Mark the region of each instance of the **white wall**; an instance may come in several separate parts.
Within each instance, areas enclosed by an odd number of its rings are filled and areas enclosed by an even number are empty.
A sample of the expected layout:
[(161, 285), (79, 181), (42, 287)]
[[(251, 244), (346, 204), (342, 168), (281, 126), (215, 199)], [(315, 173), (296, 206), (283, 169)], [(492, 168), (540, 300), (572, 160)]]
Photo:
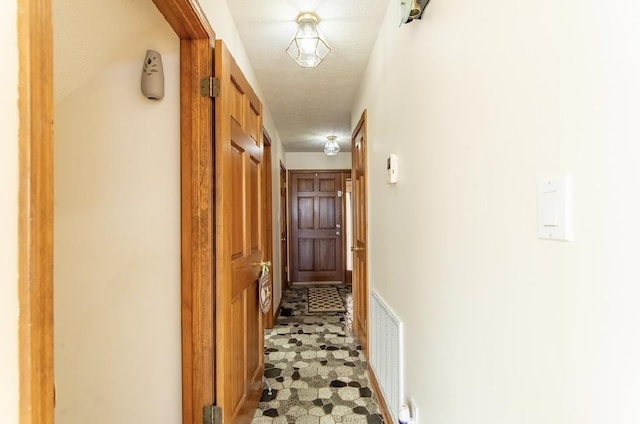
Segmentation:
[[(55, 106), (55, 246), (54, 250), (55, 326), (55, 369), (57, 389), (56, 423), (180, 423), (181, 419), (180, 255), (179, 40), (151, 2), (146, 13), (138, 15), (141, 30), (113, 51), (105, 51), (104, 64)], [(165, 75), (165, 98), (159, 102), (148, 100), (140, 94), (140, 76), (145, 52), (150, 47), (162, 53)], [(85, 19), (100, 19), (100, 8), (118, 7), (115, 2), (96, 7), (96, 15), (81, 17)], [(55, 60), (65, 60), (64, 46), (56, 45)], [(86, 41), (101, 34), (85, 33)], [(119, 31), (117, 23), (112, 22), (111, 31)], [(70, 11), (57, 10), (56, 16)]]
[(287, 152), (286, 154), (287, 166), (289, 170), (301, 170), (316, 169), (320, 170), (329, 169), (335, 169), (346, 170), (351, 169), (351, 152), (341, 152), (334, 156), (329, 156), (320, 152)]
[(18, 401), (19, 397), (18, 374), (18, 297), (17, 293), (18, 265), (17, 251), (18, 243), (18, 122), (18, 82), (17, 23), (16, 1), (8, 1), (0, 3), (0, 61), (3, 69), (0, 75), (0, 109), (0, 197), (0, 271), (0, 344), (0, 421), (9, 424), (18, 422)]
[[(640, 38), (639, 5), (629, 0), (616, 0), (604, 6), (591, 2), (545, 0), (541, 2), (452, 0), (430, 2), (424, 19), (398, 28), (397, 1), (391, 2), (352, 113), (353, 127), (366, 107), (369, 120), (369, 204), (370, 282), (406, 323), (406, 396), (415, 398), (420, 409), (420, 424), (506, 423), (640, 423), (640, 345), (639, 270), (637, 261), (640, 209), (638, 159), (640, 155), (640, 59), (637, 42)], [(574, 175), (576, 241), (571, 244), (537, 239), (536, 179), (566, 173)], [(385, 158), (392, 152), (399, 156), (400, 182), (392, 187), (385, 184)]]
[(272, 268), (274, 287), (274, 314), (281, 299), (281, 279), (280, 236), (280, 217), (279, 174), (280, 161), (285, 162), (283, 147), (268, 105), (265, 100), (239, 34), (235, 25), (226, 0), (201, 0), (200, 4), (218, 39), (222, 39), (240, 67), (243, 73), (263, 104), (263, 125), (267, 131), (272, 141), (272, 194), (273, 216), (272, 225), (274, 237), (272, 241), (273, 257), (273, 264)]

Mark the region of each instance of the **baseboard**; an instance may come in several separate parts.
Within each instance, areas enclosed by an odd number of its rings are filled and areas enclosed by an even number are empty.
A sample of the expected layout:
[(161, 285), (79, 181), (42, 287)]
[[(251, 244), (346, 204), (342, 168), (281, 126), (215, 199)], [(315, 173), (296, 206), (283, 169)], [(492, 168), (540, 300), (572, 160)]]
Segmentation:
[(276, 310), (276, 312), (273, 318), (274, 322), (274, 325), (280, 315), (280, 313), (282, 309), (284, 296), (281, 293), (281, 298), (279, 302), (279, 304)]
[[(394, 424), (389, 408), (382, 394), (380, 386), (373, 370), (369, 365), (368, 367), (369, 379), (375, 395), (375, 400), (379, 407), (383, 419), (383, 423), (390, 424)], [(367, 360), (368, 363), (368, 357)]]

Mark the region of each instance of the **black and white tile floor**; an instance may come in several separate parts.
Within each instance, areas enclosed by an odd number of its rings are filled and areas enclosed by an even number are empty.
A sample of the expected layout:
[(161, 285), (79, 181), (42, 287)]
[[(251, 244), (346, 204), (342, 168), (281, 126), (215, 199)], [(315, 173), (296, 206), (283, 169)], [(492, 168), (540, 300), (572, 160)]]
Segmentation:
[(308, 313), (307, 308), (307, 287), (294, 287), (283, 292), (283, 308), (274, 328), (265, 334), (265, 375), (273, 388), (270, 396), (265, 389), (252, 424), (382, 424), (382, 419), (369, 382), (367, 367), (362, 349), (352, 332), (352, 298), (350, 287), (340, 285), (338, 290), (345, 302), (347, 313)]

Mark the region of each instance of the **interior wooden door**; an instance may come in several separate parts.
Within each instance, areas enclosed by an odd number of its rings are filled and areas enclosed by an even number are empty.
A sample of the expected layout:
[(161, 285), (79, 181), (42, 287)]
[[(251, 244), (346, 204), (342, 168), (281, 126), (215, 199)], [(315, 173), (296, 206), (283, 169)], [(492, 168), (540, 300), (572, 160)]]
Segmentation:
[(367, 146), (366, 111), (364, 111), (352, 138), (352, 179), (353, 201), (353, 244), (351, 248), (353, 255), (353, 263), (352, 286), (354, 302), (354, 329), (364, 349), (368, 351), (368, 325), (369, 303), (369, 291), (367, 269)]
[(215, 348), (216, 370), (215, 384), (216, 405), (222, 408), (223, 421), (228, 424), (247, 423), (251, 421), (261, 393), (263, 369), (263, 343), (262, 314), (259, 308), (259, 293), (257, 280), (260, 272), (265, 250), (263, 177), (262, 105), (233, 58), (223, 43), (217, 39), (215, 46), (215, 75), (220, 81), (221, 92), (215, 103), (215, 155), (216, 245), (216, 276), (215, 305), (216, 329)]
[(303, 171), (290, 172), (291, 226), (291, 279), (295, 282), (326, 281), (343, 281), (344, 275), (343, 259), (342, 200), (341, 172)]
[(287, 170), (281, 162), (280, 164), (280, 231), (281, 261), (281, 286), (282, 290), (287, 289), (289, 284), (288, 273), (288, 251), (287, 242), (288, 236), (287, 201)]

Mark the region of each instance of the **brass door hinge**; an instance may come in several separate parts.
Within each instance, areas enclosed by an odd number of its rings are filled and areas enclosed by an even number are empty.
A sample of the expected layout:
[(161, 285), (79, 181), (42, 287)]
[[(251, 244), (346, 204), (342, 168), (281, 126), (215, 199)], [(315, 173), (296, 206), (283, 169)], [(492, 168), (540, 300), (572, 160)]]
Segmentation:
[(200, 85), (200, 92), (202, 97), (207, 97), (214, 98), (220, 96), (220, 80), (212, 76), (206, 76), (201, 78)]
[(222, 410), (220, 407), (213, 405), (207, 405), (203, 407), (203, 424), (222, 424)]

